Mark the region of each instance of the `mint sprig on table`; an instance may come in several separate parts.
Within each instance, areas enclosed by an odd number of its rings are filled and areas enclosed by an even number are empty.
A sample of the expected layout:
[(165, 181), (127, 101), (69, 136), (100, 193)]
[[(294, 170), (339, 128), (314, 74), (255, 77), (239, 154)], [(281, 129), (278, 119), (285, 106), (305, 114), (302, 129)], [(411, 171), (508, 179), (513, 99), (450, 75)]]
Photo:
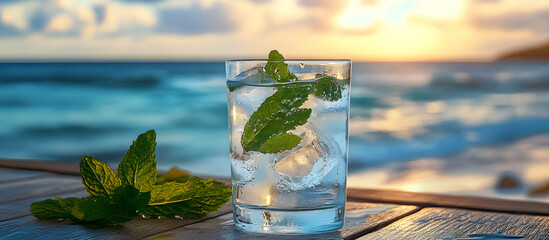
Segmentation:
[(288, 132), (306, 123), (312, 112), (310, 108), (300, 108), (311, 93), (322, 100), (331, 101), (336, 101), (342, 98), (342, 88), (335, 78), (331, 77), (325, 76), (312, 82), (299, 82), (295, 74), (291, 73), (288, 69), (288, 64), (284, 63), (284, 58), (277, 50), (272, 50), (269, 54), (269, 58), (265, 68), (265, 73), (269, 76), (274, 79), (275, 83), (288, 83), (284, 84), (276, 85), (277, 90), (272, 96), (268, 97), (252, 115), (245, 125), (243, 134), (241, 139), (241, 143), (244, 151), (255, 151), (263, 153), (277, 153), (294, 148), (301, 142), (302, 138)]
[(105, 163), (100, 161), (93, 157), (83, 156), (79, 166), (83, 183), (90, 197), (78, 198), (59, 198), (49, 199), (31, 204), (31, 212), (37, 219), (68, 219), (78, 223), (86, 223), (100, 225), (111, 225), (129, 221), (139, 214), (150, 218), (155, 217), (166, 217), (197, 218), (216, 211), (228, 201), (231, 195), (231, 189), (223, 184), (212, 179), (203, 179), (191, 176), (187, 173), (173, 168), (165, 175), (159, 177), (157, 172), (155, 159), (156, 135), (153, 129), (142, 134), (135, 140), (119, 165), (116, 173)]

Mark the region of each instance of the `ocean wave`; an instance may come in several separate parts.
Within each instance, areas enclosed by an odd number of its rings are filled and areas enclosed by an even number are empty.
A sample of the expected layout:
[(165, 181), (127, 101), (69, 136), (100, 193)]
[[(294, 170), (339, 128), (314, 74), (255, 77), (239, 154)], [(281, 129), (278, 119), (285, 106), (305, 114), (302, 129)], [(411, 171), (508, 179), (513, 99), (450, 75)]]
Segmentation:
[(48, 84), (71, 85), (84, 86), (98, 88), (133, 88), (137, 89), (142, 88), (149, 88), (158, 86), (161, 82), (162, 78), (158, 76), (147, 75), (137, 76), (119, 76), (97, 75), (81, 75), (61, 74), (57, 74), (38, 76), (30, 76), (22, 74), (20, 75), (5, 75), (0, 78), (0, 83), (4, 85), (13, 84)]
[(523, 91), (549, 90), (549, 72), (540, 71), (529, 74), (525, 74), (504, 72), (497, 72), (489, 74), (484, 73), (480, 74), (473, 72), (463, 72), (443, 73), (435, 74), (429, 83), (430, 87), (445, 89), (468, 90), (468, 91), (475, 90), (504, 91), (508, 92)]
[[(410, 139), (403, 139), (391, 137), (389, 133), (385, 132), (378, 132), (378, 134), (386, 134), (387, 136), (381, 142), (376, 138), (356, 136), (350, 137), (349, 155), (350, 171), (358, 171), (366, 167), (386, 164), (392, 162), (406, 161), (413, 159), (447, 155), (463, 151), (471, 147), (476, 146), (499, 144), (512, 142), (516, 140), (549, 132), (549, 118), (534, 118), (532, 119), (510, 119), (506, 121), (489, 124), (473, 125), (474, 126), (467, 125), (457, 122), (445, 122), (428, 127), (428, 134), (423, 136)], [(444, 129), (442, 134), (436, 132), (442, 131), (439, 129)]]

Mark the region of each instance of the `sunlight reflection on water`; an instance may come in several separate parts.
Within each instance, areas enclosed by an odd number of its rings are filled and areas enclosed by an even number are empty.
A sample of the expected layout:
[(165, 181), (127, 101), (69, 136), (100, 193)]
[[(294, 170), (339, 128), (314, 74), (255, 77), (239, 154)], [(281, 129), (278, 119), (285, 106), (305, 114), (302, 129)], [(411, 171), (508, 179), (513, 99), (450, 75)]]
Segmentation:
[[(354, 187), (375, 187), (419, 191), (526, 198), (532, 188), (549, 182), (549, 70), (548, 63), (532, 62), (453, 63), (355, 63), (353, 65), (349, 152), (349, 186)], [(131, 142), (139, 133), (154, 128), (158, 136), (157, 158), (159, 168), (165, 170), (174, 165), (197, 174), (230, 177), (225, 71), (223, 62), (143, 63), (74, 63), (0, 64), (0, 157), (20, 159), (42, 159), (52, 161), (77, 162), (83, 154), (93, 155), (110, 163), (118, 162)], [(504, 172), (513, 172), (524, 183), (519, 190), (511, 192), (498, 191), (494, 186)]]

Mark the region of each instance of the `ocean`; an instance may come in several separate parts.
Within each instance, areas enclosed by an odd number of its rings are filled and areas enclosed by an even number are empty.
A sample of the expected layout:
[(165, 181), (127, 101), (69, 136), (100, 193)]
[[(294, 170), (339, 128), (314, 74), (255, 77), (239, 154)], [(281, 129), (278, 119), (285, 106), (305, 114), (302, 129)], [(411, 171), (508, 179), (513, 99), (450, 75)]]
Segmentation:
[[(404, 190), (521, 198), (528, 198), (528, 190), (549, 181), (549, 62), (422, 62), (414, 63), (353, 62), (349, 155), (349, 187), (379, 187)], [(84, 63), (0, 63), (0, 158), (69, 162), (78, 162), (83, 155), (94, 156), (115, 166), (136, 136), (152, 128), (157, 132), (156, 158), (160, 169), (167, 170), (173, 165), (196, 174), (230, 177), (225, 71), (224, 62), (88, 62)], [(512, 175), (518, 179), (522, 190), (503, 192), (494, 187), (503, 175)]]

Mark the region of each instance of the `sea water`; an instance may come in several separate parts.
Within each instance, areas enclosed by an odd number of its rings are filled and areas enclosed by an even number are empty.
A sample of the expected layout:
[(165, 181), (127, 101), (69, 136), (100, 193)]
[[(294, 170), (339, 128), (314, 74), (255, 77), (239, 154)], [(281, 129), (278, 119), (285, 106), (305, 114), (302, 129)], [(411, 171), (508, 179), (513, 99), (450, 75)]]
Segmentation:
[[(389, 188), (410, 191), (424, 191), (508, 198), (520, 197), (524, 200), (546, 201), (546, 198), (529, 198), (527, 189), (547, 181), (549, 137), (549, 62), (493, 62), (425, 62), (397, 63), (353, 62), (351, 105), (349, 125), (349, 169), (347, 186), (366, 188)], [(51, 63), (0, 63), (0, 157), (15, 159), (35, 159), (64, 162), (78, 162), (83, 155), (92, 155), (115, 166), (138, 134), (154, 128), (157, 133), (156, 158), (159, 170), (166, 171), (173, 166), (189, 171), (194, 175), (231, 177), (228, 140), (226, 71), (224, 62), (129, 62)], [(514, 195), (493, 190), (500, 172), (511, 171), (524, 178), (525, 190)], [(472, 171), (476, 171), (479, 178), (472, 179)]]
[[(234, 219), (238, 227), (253, 231), (282, 233), (319, 232), (340, 228), (343, 224), (346, 190), (349, 101), (349, 82), (334, 79), (341, 87), (342, 97), (334, 101), (322, 100), (311, 93), (300, 108), (310, 108), (312, 112), (306, 123), (288, 132), (303, 138), (297, 147), (274, 154), (265, 154), (253, 151), (244, 151), (241, 144), (241, 139), (246, 124), (250, 117), (266, 99), (277, 91), (281, 84), (248, 84), (240, 82), (236, 89), (228, 91), (231, 165), (233, 189)], [(296, 82), (288, 84), (315, 84), (316, 79), (311, 81)], [(230, 81), (229, 86), (235, 86)]]

